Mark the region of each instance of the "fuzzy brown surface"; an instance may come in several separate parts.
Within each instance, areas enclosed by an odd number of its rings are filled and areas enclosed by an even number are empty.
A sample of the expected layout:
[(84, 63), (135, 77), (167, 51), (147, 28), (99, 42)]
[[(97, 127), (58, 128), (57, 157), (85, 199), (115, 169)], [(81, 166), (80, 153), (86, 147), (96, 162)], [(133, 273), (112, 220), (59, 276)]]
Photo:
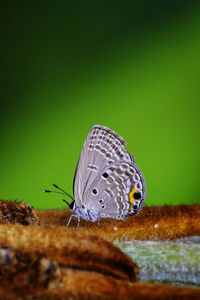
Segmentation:
[(0, 299), (7, 299), (7, 293), (15, 295), (15, 297), (26, 297), (40, 291), (55, 288), (59, 284), (59, 280), (61, 276), (60, 270), (56, 263), (47, 258), (44, 254), (28, 252), (17, 251), (10, 247), (1, 246), (0, 249)]
[[(26, 285), (27, 281), (23, 282), (24, 278), (22, 277), (12, 283), (12, 289), (11, 286), (11, 281), (4, 286), (0, 284), (0, 299), (5, 300), (27, 299), (48, 300), (67, 300), (71, 299), (78, 300), (111, 300), (152, 299), (168, 300), (183, 299), (199, 299), (200, 295), (200, 290), (186, 287), (175, 287), (167, 285), (149, 283), (131, 282), (114, 278), (110, 276), (105, 276), (102, 274), (80, 270), (76, 270), (68, 268), (61, 270), (61, 275), (59, 281), (50, 288), (45, 288), (40, 285), (40, 289), (36, 284), (35, 289), (33, 289)], [(28, 284), (32, 286), (33, 282)]]
[(166, 285), (149, 283), (144, 283), (136, 282), (132, 283), (128, 281), (122, 280), (118, 280), (109, 276), (104, 276), (101, 274), (91, 272), (83, 271), (72, 270), (68, 269), (67, 271), (63, 271), (62, 278), (62, 284), (58, 287), (49, 291), (42, 291), (37, 295), (37, 299), (60, 300), (74, 299), (87, 300), (91, 299), (98, 300), (116, 300), (153, 299), (167, 300), (182, 299), (199, 299), (200, 295), (200, 291), (197, 289), (174, 287)]
[(34, 208), (24, 202), (0, 200), (0, 224), (3, 224), (8, 223), (13, 224), (18, 223), (24, 225), (35, 224), (39, 224), (39, 219)]
[[(120, 299), (124, 300), (137, 299), (200, 299), (200, 288), (177, 287), (160, 284), (140, 282), (134, 282), (138, 268), (130, 259), (111, 243), (101, 238), (102, 237), (111, 240), (115, 239), (164, 240), (196, 235), (200, 235), (200, 205), (182, 205), (180, 206), (169, 206), (144, 208), (138, 215), (129, 217), (123, 221), (105, 219), (101, 221), (100, 226), (95, 223), (81, 221), (80, 227), (77, 227), (77, 220), (73, 220), (68, 228), (64, 226), (67, 222), (71, 212), (65, 210), (53, 210), (37, 211), (41, 226), (35, 225), (28, 226), (4, 224), (0, 224), (0, 281), (0, 299), (8, 300), (21, 299), (27, 300), (32, 299), (56, 300), (73, 299), (105, 299), (109, 300)], [(5, 249), (8, 257), (5, 257)], [(153, 226), (157, 224), (157, 229)], [(9, 260), (13, 263), (8, 264)]]
[[(135, 216), (130, 216), (125, 220), (102, 219), (99, 227), (97, 223), (80, 221), (80, 227), (77, 227), (77, 220), (73, 218), (68, 228), (75, 231), (92, 233), (101, 237), (112, 240), (116, 239), (123, 240), (133, 239), (144, 240), (171, 240), (187, 236), (188, 237), (198, 235), (200, 235), (200, 205), (196, 204), (196, 205), (163, 206), (156, 206), (147, 208), (143, 208), (139, 214)], [(39, 210), (37, 213), (42, 224), (55, 224), (64, 226), (67, 222), (71, 213), (67, 210), (44, 210), (46, 211)]]
[(132, 260), (118, 248), (111, 243), (98, 237), (77, 231), (71, 231), (69, 228), (52, 226), (28, 226), (28, 227), (17, 225), (6, 225), (0, 225), (0, 245), (12, 247), (15, 251), (40, 253), (45, 255), (49, 258), (56, 261), (59, 264), (68, 267), (95, 271), (107, 275), (132, 281), (136, 279), (136, 275), (138, 271), (137, 265), (131, 261)]

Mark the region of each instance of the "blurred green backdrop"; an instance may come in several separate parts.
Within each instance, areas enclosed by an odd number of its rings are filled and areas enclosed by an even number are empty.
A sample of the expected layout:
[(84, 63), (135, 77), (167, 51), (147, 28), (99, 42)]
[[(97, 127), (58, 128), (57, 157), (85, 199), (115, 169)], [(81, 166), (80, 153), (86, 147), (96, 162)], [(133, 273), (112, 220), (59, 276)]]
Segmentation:
[(199, 203), (199, 184), (198, 180), (199, 162), (199, 107), (200, 85), (199, 81), (200, 65), (200, 10), (199, 1), (152, 1), (79, 1), (8, 1), (1, 5), (1, 84), (0, 96), (1, 100), (0, 195), (1, 199), (23, 200), (37, 208), (48, 208), (63, 207), (62, 196), (42, 193), (42, 189), (52, 189), (51, 184), (56, 183), (71, 194), (74, 171), (77, 160), (86, 136), (94, 124), (100, 124), (109, 127), (125, 138), (128, 143), (127, 149), (134, 154), (137, 163), (143, 172), (147, 182), (147, 204), (151, 205)]

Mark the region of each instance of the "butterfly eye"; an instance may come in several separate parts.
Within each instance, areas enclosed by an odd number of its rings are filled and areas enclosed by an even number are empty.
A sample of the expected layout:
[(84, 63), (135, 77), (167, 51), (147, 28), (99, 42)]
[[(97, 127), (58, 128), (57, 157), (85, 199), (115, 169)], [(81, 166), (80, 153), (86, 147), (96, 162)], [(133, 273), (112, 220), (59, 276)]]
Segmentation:
[(97, 193), (97, 189), (93, 189), (92, 192), (95, 196)]
[(133, 194), (133, 198), (136, 199), (141, 199), (141, 193), (140, 192), (136, 192)]
[(108, 173), (105, 172), (105, 174), (104, 172), (102, 176), (105, 178), (107, 178), (109, 176)]

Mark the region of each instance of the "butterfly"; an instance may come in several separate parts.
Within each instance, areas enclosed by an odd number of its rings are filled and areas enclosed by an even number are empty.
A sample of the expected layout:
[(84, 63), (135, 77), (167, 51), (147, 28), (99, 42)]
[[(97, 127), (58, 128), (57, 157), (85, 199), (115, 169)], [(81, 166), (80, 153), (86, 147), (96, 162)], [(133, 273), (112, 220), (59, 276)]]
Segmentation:
[[(115, 132), (104, 126), (96, 125), (93, 126), (84, 143), (76, 168), (73, 185), (74, 198), (54, 184), (55, 187), (59, 189), (73, 200), (70, 204), (65, 200), (73, 213), (70, 217), (67, 226), (69, 225), (73, 217), (78, 218), (78, 227), (81, 218), (87, 221), (99, 221), (103, 218), (111, 218), (119, 220), (126, 219), (127, 216), (136, 214), (142, 209), (146, 195), (146, 185), (144, 177), (141, 171), (135, 162), (134, 156), (124, 148), (126, 143), (122, 137)], [(55, 192), (53, 191), (45, 190), (44, 192)]]

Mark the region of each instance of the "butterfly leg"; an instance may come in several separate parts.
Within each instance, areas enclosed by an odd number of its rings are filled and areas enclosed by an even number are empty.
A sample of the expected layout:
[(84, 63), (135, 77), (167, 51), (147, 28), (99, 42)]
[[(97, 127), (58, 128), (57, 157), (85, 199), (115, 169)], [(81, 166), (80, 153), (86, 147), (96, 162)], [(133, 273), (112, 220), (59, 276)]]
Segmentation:
[(74, 214), (71, 214), (70, 218), (69, 219), (67, 225), (66, 223), (66, 227), (68, 227), (73, 217), (76, 218), (78, 218), (78, 216)]
[(77, 227), (79, 227), (80, 220), (80, 216), (78, 215), (76, 215), (76, 216), (78, 220)]

